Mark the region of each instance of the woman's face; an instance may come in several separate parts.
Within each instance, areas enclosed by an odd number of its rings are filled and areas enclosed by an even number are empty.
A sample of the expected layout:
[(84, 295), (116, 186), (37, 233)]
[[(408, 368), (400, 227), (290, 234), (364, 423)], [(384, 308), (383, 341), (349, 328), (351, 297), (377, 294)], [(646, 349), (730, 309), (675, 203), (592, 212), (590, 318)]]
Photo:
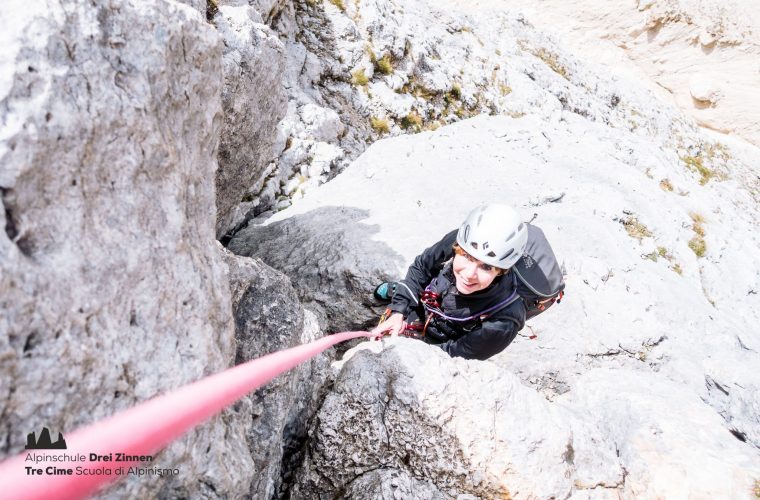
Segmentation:
[(499, 274), (499, 269), (484, 263), (478, 260), (463, 251), (462, 254), (456, 253), (453, 262), (453, 270), (455, 278), (457, 290), (463, 294), (469, 294), (487, 288)]

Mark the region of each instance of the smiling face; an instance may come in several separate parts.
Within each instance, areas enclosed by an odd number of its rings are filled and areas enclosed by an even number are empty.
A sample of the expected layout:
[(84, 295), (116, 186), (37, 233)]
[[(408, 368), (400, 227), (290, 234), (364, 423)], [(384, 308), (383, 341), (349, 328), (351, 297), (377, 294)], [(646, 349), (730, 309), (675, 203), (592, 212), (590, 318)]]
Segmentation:
[(470, 294), (484, 289), (491, 285), (494, 279), (502, 273), (502, 270), (481, 262), (468, 254), (460, 248), (456, 246), (453, 264), (453, 271), (457, 290), (463, 294)]

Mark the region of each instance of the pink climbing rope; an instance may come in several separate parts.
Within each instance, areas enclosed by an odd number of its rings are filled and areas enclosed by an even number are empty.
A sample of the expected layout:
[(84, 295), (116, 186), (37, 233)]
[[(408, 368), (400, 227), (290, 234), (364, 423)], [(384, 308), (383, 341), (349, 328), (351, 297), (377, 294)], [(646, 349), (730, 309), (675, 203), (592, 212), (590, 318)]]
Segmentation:
[[(361, 337), (372, 337), (369, 332), (341, 332), (315, 341), (258, 358), (179, 388), (169, 393), (152, 399), (74, 432), (65, 438), (68, 446), (66, 450), (28, 450), (0, 464), (0, 497), (17, 499), (83, 498), (116, 479), (124, 476), (116, 473), (119, 467), (141, 467), (142, 463), (118, 461), (89, 461), (90, 454), (117, 458), (117, 453), (128, 455), (153, 455), (196, 425), (216, 414), (229, 405), (283, 373), (340, 342)], [(87, 456), (87, 461), (71, 461), (35, 463), (25, 459), (31, 453), (39, 454), (44, 451), (48, 454), (75, 456), (81, 453)], [(92, 470), (102, 470), (99, 474), (46, 474), (29, 473), (28, 468), (45, 471), (49, 467), (76, 472), (77, 467)]]

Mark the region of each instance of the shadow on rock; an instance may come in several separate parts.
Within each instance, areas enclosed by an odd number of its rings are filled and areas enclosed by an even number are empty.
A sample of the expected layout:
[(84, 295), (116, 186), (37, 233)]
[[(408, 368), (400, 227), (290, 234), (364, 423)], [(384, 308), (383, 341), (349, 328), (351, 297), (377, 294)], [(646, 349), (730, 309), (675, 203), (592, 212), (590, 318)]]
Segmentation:
[(390, 279), (396, 279), (404, 259), (386, 244), (371, 239), (379, 230), (378, 226), (361, 223), (368, 215), (367, 211), (349, 207), (324, 207), (265, 226), (250, 226), (236, 234), (227, 248), (238, 255), (257, 257), (289, 277), (303, 305), (315, 313), (323, 330), (335, 332), (374, 326), (384, 307), (373, 298), (372, 291), (379, 282)]

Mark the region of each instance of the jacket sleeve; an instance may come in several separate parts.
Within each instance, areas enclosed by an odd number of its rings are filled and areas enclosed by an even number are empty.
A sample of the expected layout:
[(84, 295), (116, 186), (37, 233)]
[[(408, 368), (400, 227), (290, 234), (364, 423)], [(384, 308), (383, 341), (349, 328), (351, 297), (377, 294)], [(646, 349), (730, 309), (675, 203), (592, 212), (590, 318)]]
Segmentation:
[(394, 312), (401, 312), (405, 318), (419, 303), (419, 297), (424, 289), (443, 267), (443, 263), (453, 256), (453, 245), (456, 240), (457, 230), (454, 230), (447, 234), (437, 243), (423, 251), (423, 253), (416, 257), (413, 263), (409, 268), (405, 278), (398, 283), (389, 309)]
[(516, 321), (511, 318), (484, 321), (481, 327), (472, 331), (456, 340), (451, 340), (437, 345), (453, 357), (462, 357), (466, 359), (472, 359), (485, 360), (501, 352), (513, 341), (521, 327)]

